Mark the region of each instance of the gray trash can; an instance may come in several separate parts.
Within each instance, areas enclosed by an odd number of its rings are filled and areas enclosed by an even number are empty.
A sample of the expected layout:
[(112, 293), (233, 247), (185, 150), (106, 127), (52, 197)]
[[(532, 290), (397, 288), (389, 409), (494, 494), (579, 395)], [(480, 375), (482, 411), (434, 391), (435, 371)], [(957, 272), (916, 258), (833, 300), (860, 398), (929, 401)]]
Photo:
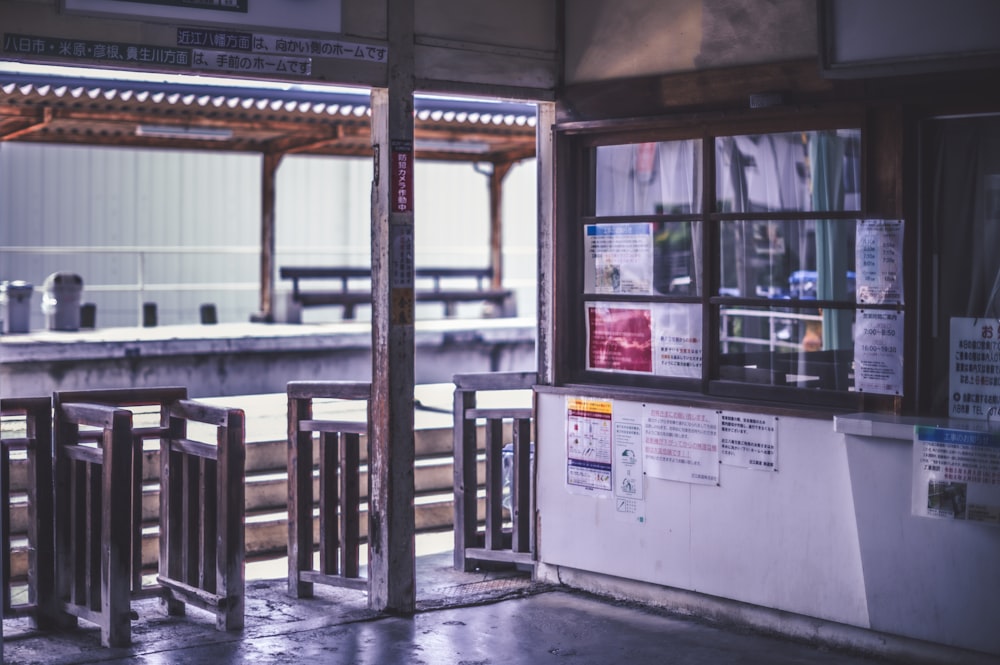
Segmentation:
[(28, 333), (30, 326), (30, 304), (34, 286), (24, 281), (17, 280), (0, 282), (0, 311), (2, 309), (3, 333)]
[(80, 327), (80, 304), (83, 282), (80, 276), (72, 273), (62, 272), (52, 273), (45, 281), (42, 302), (42, 310), (46, 317), (47, 328), (51, 330), (64, 331), (77, 331)]

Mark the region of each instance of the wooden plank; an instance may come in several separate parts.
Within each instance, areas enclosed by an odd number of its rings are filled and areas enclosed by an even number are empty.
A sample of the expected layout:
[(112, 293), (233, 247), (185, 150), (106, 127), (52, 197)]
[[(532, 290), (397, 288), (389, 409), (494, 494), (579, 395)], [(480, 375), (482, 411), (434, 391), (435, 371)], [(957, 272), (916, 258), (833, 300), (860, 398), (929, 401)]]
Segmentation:
[(503, 548), (503, 524), (502, 505), (503, 491), (502, 468), (502, 449), (504, 444), (503, 437), (502, 422), (497, 419), (492, 419), (487, 422), (486, 461), (486, 486), (487, 508), (485, 537), (487, 549), (495, 550)]
[(341, 575), (346, 578), (355, 578), (359, 576), (360, 564), (359, 550), (360, 546), (360, 442), (358, 434), (345, 434), (342, 441), (339, 458), (341, 507), (340, 535), (341, 556), (342, 560)]
[(295, 598), (312, 597), (313, 589), (312, 584), (303, 580), (301, 573), (312, 569), (313, 536), (311, 527), (313, 498), (312, 479), (312, 434), (300, 431), (298, 422), (312, 418), (312, 399), (305, 397), (296, 397), (294, 390), (301, 387), (290, 384), (288, 402), (288, 456), (287, 460), (288, 488), (287, 514), (288, 524), (288, 593)]
[(341, 447), (340, 437), (335, 431), (321, 433), (319, 443), (319, 535), (320, 571), (325, 574), (340, 574), (338, 551), (345, 543), (338, 528), (338, 512), (343, 512), (340, 523), (347, 517), (348, 507), (340, 505), (338, 494), (338, 477), (346, 476), (346, 470), (338, 466), (340, 458), (338, 451)]

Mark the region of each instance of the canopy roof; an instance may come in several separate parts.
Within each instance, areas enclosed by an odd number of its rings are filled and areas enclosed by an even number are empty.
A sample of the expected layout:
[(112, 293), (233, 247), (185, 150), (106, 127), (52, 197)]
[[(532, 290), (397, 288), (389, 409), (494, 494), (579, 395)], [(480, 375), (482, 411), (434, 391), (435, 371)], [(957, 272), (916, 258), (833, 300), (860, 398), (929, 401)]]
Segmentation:
[[(126, 81), (0, 72), (0, 140), (145, 148), (169, 148), (289, 154), (371, 156), (370, 97), (366, 92), (332, 88), (328, 91), (319, 87), (276, 89), (243, 85), (229, 86)], [(508, 163), (535, 156), (535, 107), (529, 104), (460, 99), (420, 97), (415, 99), (415, 154), (422, 159)]]

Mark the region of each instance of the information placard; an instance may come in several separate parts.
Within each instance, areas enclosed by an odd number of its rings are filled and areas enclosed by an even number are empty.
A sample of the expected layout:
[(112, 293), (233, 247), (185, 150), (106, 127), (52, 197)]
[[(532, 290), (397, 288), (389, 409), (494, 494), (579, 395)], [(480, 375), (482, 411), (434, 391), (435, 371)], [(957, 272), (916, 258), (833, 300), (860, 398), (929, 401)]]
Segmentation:
[(949, 385), (951, 397), (949, 401), (949, 416), (955, 418), (984, 419), (991, 415), (997, 415), (1000, 408), (1000, 324), (996, 319), (955, 317), (950, 320), (950, 378)]
[(567, 397), (567, 458), (567, 474), (566, 481), (569, 488), (588, 492), (610, 495), (612, 488), (611, 442), (612, 438), (612, 402), (608, 400), (601, 400)]
[(995, 432), (916, 426), (914, 437), (912, 500), (912, 513), (919, 516), (1000, 525), (1000, 433)]
[(855, 388), (860, 392), (896, 395), (902, 394), (903, 376), (903, 352), (904, 318), (903, 312), (887, 310), (858, 310), (855, 337)]
[(652, 288), (653, 227), (651, 223), (629, 223), (625, 224), (589, 224), (584, 228), (586, 256), (584, 262), (585, 292), (590, 293), (650, 294)]
[(903, 260), (903, 240), (904, 222), (900, 220), (866, 219), (857, 221), (856, 230), (856, 298), (858, 304), (903, 304), (902, 264)]
[(778, 470), (777, 458), (778, 444), (777, 432), (778, 420), (776, 416), (728, 411), (719, 411), (719, 422), (720, 459), (723, 464), (745, 468), (774, 471)]
[(689, 483), (715, 485), (719, 483), (719, 457), (718, 417), (716, 411), (664, 405), (645, 405), (643, 428), (644, 460), (647, 476)]

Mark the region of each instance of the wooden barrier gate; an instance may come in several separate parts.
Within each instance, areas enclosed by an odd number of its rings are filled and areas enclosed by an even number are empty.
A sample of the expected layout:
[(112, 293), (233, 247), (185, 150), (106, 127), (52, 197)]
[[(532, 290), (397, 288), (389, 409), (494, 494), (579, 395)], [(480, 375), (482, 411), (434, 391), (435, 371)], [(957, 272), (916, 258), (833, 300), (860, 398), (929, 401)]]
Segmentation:
[[(287, 383), (288, 416), (288, 593), (297, 598), (312, 597), (314, 583), (368, 590), (368, 580), (360, 577), (360, 519), (361, 435), (367, 434), (368, 422), (313, 419), (313, 399), (369, 400), (371, 391), (371, 383), (344, 381), (300, 381)], [(313, 515), (313, 433), (319, 433), (319, 571), (314, 568)]]
[[(454, 379), (454, 481), (455, 539), (454, 558), (456, 570), (472, 571), (481, 563), (507, 563), (525, 566), (534, 566), (534, 535), (531, 436), (534, 408), (477, 408), (477, 393), (531, 389), (538, 379), (534, 372), (500, 372), (456, 375)], [(478, 533), (477, 503), (478, 499), (477, 472), (477, 422), (480, 418), (486, 421), (485, 453), (486, 457), (486, 520), (484, 533)], [(512, 470), (510, 488), (510, 531), (506, 530), (504, 517), (503, 438), (505, 421), (512, 422)]]
[[(146, 595), (162, 596), (170, 613), (183, 613), (186, 603), (214, 612), (218, 629), (237, 629), (243, 627), (244, 559), (243, 519), (244, 505), (245, 416), (241, 410), (212, 407), (186, 399), (184, 388), (56, 392), (53, 399), (56, 493), (56, 598), (64, 612), (99, 625), (105, 646), (126, 646), (130, 641), (130, 598)], [(141, 558), (143, 441), (159, 439), (161, 468), (159, 573), (156, 584), (143, 588)], [(187, 423), (199, 423), (215, 429), (215, 445), (188, 438)], [(153, 407), (160, 421), (157, 425), (136, 427), (131, 408)]]

